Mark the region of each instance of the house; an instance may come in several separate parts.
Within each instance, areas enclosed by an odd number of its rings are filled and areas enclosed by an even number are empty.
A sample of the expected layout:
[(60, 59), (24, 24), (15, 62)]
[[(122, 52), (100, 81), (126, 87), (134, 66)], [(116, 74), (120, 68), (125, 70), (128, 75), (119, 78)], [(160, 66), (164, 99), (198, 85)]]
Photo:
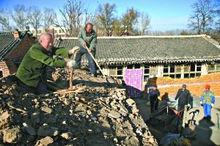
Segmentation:
[(16, 72), (17, 68), (23, 57), (26, 53), (35, 40), (35, 39), (28, 31), (22, 32), (20, 32), (17, 30), (13, 32), (0, 32), (0, 78), (3, 77), (7, 76)]
[(34, 28), (30, 28), (30, 32), (35, 36), (41, 36), (39, 35), (45, 32), (48, 32), (48, 30), (52, 30), (53, 31), (53, 35), (56, 37), (61, 37), (59, 36), (64, 37), (68, 35), (65, 28), (60, 26), (61, 27), (57, 26), (51, 26), (47, 29), (46, 29), (42, 27), (41, 27), (37, 30), (37, 34), (36, 35), (36, 30)]
[[(98, 39), (96, 57), (97, 61), (100, 65), (106, 75), (114, 76), (122, 79), (126, 68), (130, 69), (133, 68), (139, 68), (143, 69), (144, 77), (146, 81), (150, 77), (161, 77), (182, 78), (192, 78), (214, 72), (220, 72), (220, 44), (206, 35), (190, 35), (188, 36), (137, 36), (115, 37), (99, 37)], [(64, 39), (60, 42), (60, 46), (70, 48), (74, 46), (79, 45), (78, 38), (61, 38)]]

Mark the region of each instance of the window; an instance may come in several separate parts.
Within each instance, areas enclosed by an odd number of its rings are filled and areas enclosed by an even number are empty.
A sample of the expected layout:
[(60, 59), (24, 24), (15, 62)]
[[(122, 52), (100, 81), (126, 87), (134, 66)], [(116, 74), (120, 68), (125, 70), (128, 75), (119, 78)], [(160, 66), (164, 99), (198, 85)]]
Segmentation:
[(117, 68), (117, 76), (123, 76), (123, 68), (124, 67), (120, 66), (115, 67)]
[(196, 71), (198, 71), (196, 72), (201, 71), (201, 67), (202, 65), (198, 63), (196, 66)]
[(168, 66), (164, 66), (163, 73), (168, 73), (169, 72), (168, 68), (170, 68)]
[(140, 64), (135, 64), (134, 67), (135, 69), (139, 69), (140, 68)]
[(176, 70), (176, 73), (180, 73), (181, 75), (181, 66), (175, 66)]
[(168, 76), (172, 78), (181, 78), (183, 76), (185, 78), (193, 78), (197, 76), (200, 76), (201, 74), (201, 64), (197, 63), (199, 64), (182, 65), (165, 65), (163, 71), (164, 71), (163, 74), (164, 78), (166, 76)]
[(149, 77), (150, 70), (148, 65), (144, 65), (144, 80), (147, 81)]
[(174, 73), (175, 71), (175, 66), (170, 66), (170, 73)]
[(195, 71), (195, 65), (193, 64), (191, 65), (190, 66), (190, 71)]
[(216, 64), (216, 71), (220, 71), (220, 64)]
[(199, 63), (197, 64), (184, 65), (184, 78), (193, 78), (199, 76), (201, 76), (201, 64)]
[(181, 78), (181, 74), (176, 74), (176, 78)]
[(111, 66), (113, 67), (109, 67), (109, 75), (115, 77), (122, 79), (123, 77), (123, 66), (115, 66), (117, 67)]
[(189, 78), (189, 74), (187, 73), (188, 74), (184, 74), (184, 78)]
[(109, 70), (109, 75), (112, 76), (116, 76), (117, 75), (117, 71), (115, 67), (110, 67)]
[(220, 64), (209, 64), (208, 67), (208, 73), (216, 72), (220, 72)]
[(127, 69), (133, 69), (133, 65), (129, 65), (128, 64)]
[(184, 72), (189, 72), (190, 70), (190, 66), (188, 66), (184, 65)]
[(165, 65), (163, 69), (163, 76), (166, 77), (177, 78), (181, 78), (181, 66), (177, 65), (178, 66), (172, 65)]

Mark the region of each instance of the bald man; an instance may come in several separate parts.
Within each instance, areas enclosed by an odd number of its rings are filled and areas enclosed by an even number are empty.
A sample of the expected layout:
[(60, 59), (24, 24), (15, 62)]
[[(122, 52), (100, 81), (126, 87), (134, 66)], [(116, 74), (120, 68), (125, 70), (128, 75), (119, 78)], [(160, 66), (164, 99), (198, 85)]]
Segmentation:
[(33, 92), (37, 94), (47, 93), (48, 91), (45, 78), (44, 79), (46, 68), (47, 66), (52, 67), (65, 67), (65, 66), (69, 67), (69, 68), (74, 66), (75, 61), (74, 60), (64, 59), (66, 58), (70, 55), (77, 53), (79, 49), (79, 47), (75, 47), (71, 49), (61, 48), (55, 48), (53, 45), (54, 40), (52, 35), (49, 33), (44, 33), (39, 37), (39, 41), (30, 48), (24, 57), (16, 73), (16, 77), (18, 78), (18, 82), (20, 86), (23, 90), (25, 92)]

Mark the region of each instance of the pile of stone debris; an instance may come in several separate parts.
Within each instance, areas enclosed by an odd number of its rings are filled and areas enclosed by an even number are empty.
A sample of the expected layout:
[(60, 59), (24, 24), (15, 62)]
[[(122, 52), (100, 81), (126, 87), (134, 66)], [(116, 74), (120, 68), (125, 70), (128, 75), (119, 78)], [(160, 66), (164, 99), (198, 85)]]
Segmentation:
[(140, 116), (134, 100), (126, 96), (125, 90), (112, 86), (107, 86), (107, 84), (103, 78), (95, 78), (91, 77), (82, 71), (74, 71), (74, 81), (75, 87), (80, 88), (80, 92), (71, 92), (67, 94), (64, 92), (54, 92), (43, 95), (36, 95), (31, 93), (21, 94), (19, 92), (19, 87), (7, 78), (0, 79), (0, 145), (34, 145), (38, 146), (55, 145), (59, 146), (61, 145), (100, 146), (125, 145), (132, 146), (143, 145), (148, 146), (153, 145), (158, 145), (156, 140), (150, 132), (142, 117)]

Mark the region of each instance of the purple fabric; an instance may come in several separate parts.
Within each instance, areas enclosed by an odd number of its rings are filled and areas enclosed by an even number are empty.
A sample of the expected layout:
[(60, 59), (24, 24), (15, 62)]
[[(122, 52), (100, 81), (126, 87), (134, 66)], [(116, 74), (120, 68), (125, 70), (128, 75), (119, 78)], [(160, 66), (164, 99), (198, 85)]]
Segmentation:
[(124, 76), (126, 87), (127, 85), (127, 89), (129, 96), (134, 97), (140, 97), (141, 95), (143, 80), (143, 70), (141, 69), (126, 69), (125, 72), (125, 76)]

